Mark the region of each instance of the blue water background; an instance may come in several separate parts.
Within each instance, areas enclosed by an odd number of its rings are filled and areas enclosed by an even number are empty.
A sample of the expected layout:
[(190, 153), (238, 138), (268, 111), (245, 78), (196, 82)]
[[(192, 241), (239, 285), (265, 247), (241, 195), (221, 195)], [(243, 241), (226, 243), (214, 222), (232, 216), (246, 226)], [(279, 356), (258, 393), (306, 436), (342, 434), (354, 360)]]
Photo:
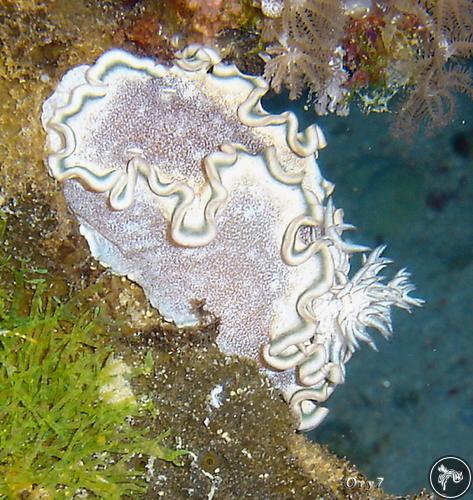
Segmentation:
[[(385, 114), (362, 115), (354, 105), (348, 117), (315, 117), (312, 111), (303, 112), (303, 101), (290, 104), (304, 127), (314, 121), (322, 127), (329, 145), (320, 153), (319, 166), (324, 176), (336, 184), (334, 199), (336, 206), (344, 209), (346, 221), (357, 225), (358, 232), (344, 234), (354, 241), (373, 246), (387, 244), (385, 255), (395, 261), (385, 273), (390, 276), (401, 267), (408, 268), (417, 287), (415, 295), (426, 300), (426, 305), (410, 314), (397, 310), (393, 311), (394, 338), (388, 343), (375, 331), (373, 336), (379, 349), (378, 353), (363, 345), (348, 364), (346, 383), (337, 389), (327, 404), (331, 411), (323, 424), (308, 437), (328, 445), (332, 451), (353, 461), (371, 479), (382, 476), (384, 490), (397, 495), (417, 492), (428, 485), (428, 469), (441, 455), (459, 455), (473, 466), (473, 102), (459, 97), (457, 115), (452, 125), (428, 139), (421, 133), (411, 138), (411, 143), (393, 138), (389, 131), (392, 116)], [(287, 96), (279, 96), (267, 102), (265, 106), (273, 111), (288, 109)]]

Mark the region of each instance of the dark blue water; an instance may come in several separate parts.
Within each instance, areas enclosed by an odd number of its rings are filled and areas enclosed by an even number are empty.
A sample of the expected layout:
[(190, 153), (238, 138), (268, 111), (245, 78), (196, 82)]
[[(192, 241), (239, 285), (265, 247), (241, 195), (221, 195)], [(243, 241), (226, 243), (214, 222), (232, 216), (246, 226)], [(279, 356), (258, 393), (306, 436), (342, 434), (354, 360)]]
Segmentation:
[[(413, 493), (428, 485), (429, 466), (443, 455), (459, 455), (473, 466), (473, 127), (473, 102), (459, 98), (459, 111), (453, 124), (429, 139), (419, 133), (410, 144), (389, 135), (390, 118), (388, 114), (364, 116), (353, 107), (349, 117), (315, 118), (327, 135), (328, 147), (320, 153), (319, 164), (324, 176), (336, 184), (335, 205), (344, 209), (346, 221), (356, 225), (359, 231), (349, 236), (358, 242), (372, 245), (387, 244), (385, 255), (396, 261), (386, 274), (407, 266), (417, 287), (415, 295), (426, 300), (426, 305), (410, 314), (397, 310), (393, 312), (394, 338), (388, 343), (374, 331), (373, 336), (379, 349), (378, 354), (364, 344), (347, 365), (347, 382), (337, 389), (327, 404), (331, 412), (323, 424), (310, 434), (311, 439), (327, 444), (336, 454), (348, 456), (371, 479), (383, 476), (386, 491), (396, 494)], [(292, 106), (307, 126), (314, 118), (313, 112), (303, 114), (301, 103)], [(267, 104), (273, 111), (284, 109), (289, 103), (283, 96)]]

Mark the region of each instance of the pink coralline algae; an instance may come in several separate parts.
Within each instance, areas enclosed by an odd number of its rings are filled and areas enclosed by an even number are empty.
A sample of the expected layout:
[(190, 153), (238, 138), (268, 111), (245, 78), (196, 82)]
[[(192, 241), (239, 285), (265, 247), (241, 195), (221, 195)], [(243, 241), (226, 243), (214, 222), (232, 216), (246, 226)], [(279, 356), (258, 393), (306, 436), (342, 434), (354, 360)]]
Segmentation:
[(321, 405), (345, 378), (345, 365), (361, 340), (373, 345), (366, 328), (378, 329), (387, 338), (391, 333), (390, 306), (408, 309), (422, 302), (409, 296), (412, 287), (404, 270), (385, 284), (379, 273), (388, 263), (378, 248), (367, 255), (360, 269), (350, 277), (350, 255), (369, 249), (343, 241), (342, 234), (353, 227), (343, 222), (343, 212), (332, 203), (333, 185), (322, 177), (315, 160), (318, 150), (326, 145), (323, 133), (314, 125), (299, 133), (296, 116), (288, 111), (275, 116), (264, 111), (260, 100), (269, 88), (263, 79), (242, 74), (235, 66), (222, 63), (215, 50), (195, 45), (182, 50), (171, 69), (118, 50), (107, 52), (92, 66), (78, 66), (67, 73), (52, 96), (44, 103), (42, 121), (48, 134), (49, 172), (64, 184), (64, 193), (95, 258), (118, 274), (127, 276), (142, 286), (151, 303), (166, 318), (180, 325), (192, 325), (200, 321), (194, 305), (201, 300), (221, 321), (217, 342), (223, 352), (250, 357), (260, 362), (262, 370), (283, 393), (297, 419), (298, 429), (306, 430), (317, 426), (329, 410)]

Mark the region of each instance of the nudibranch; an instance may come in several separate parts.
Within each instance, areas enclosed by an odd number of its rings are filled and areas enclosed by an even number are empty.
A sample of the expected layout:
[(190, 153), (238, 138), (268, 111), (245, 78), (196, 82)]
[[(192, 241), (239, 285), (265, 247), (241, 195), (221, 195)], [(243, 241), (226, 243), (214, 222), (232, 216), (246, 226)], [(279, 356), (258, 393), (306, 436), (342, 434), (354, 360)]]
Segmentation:
[[(52, 176), (64, 183), (64, 194), (96, 259), (119, 275), (126, 275), (142, 287), (150, 301), (165, 318), (181, 326), (198, 323), (195, 301), (205, 301), (206, 307), (221, 320), (217, 343), (224, 353), (253, 357), (286, 398), (301, 430), (311, 429), (321, 422), (328, 410), (322, 405), (345, 376), (345, 365), (361, 340), (373, 345), (367, 329), (377, 329), (386, 337), (391, 334), (390, 306), (408, 309), (422, 302), (409, 296), (413, 288), (404, 269), (386, 284), (378, 273), (389, 261), (381, 256), (381, 247), (368, 254), (368, 249), (342, 240), (343, 231), (354, 228), (343, 221), (343, 211), (334, 207), (331, 196), (334, 186), (323, 178), (316, 163), (317, 151), (326, 145), (322, 131), (315, 124), (300, 132), (294, 113), (268, 114), (260, 103), (269, 86), (262, 78), (242, 74), (234, 65), (224, 64), (215, 50), (193, 44), (179, 53), (172, 67), (166, 67), (149, 58), (141, 58), (120, 50), (111, 50), (100, 57), (95, 64), (78, 66), (66, 73), (53, 95), (44, 103), (42, 121), (48, 136), (49, 155), (46, 163)], [(359, 251), (366, 255), (361, 268), (350, 277), (350, 257)]]

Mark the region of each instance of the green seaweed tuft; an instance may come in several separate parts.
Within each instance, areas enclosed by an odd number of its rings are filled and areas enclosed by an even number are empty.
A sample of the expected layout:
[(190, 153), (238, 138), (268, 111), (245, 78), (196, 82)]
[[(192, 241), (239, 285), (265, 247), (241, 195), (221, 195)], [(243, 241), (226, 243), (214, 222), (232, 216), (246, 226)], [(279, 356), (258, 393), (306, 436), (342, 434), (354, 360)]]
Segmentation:
[[(141, 373), (143, 366), (133, 370), (122, 361), (114, 358), (111, 348), (102, 343), (103, 329), (98, 318), (99, 311), (78, 311), (73, 299), (64, 301), (48, 295), (48, 278), (43, 270), (11, 269), (11, 263), (4, 256), (0, 256), (0, 265), (6, 266), (14, 284), (10, 288), (0, 285), (0, 422), (0, 498), (69, 498), (81, 493), (103, 498), (117, 498), (147, 491), (145, 461), (160, 459), (179, 465), (179, 457), (187, 452), (167, 448), (160, 444), (167, 433), (148, 437), (139, 424), (141, 419), (149, 422), (157, 412), (148, 402), (139, 404), (128, 381)], [(4, 217), (0, 217), (0, 239), (5, 230)]]

